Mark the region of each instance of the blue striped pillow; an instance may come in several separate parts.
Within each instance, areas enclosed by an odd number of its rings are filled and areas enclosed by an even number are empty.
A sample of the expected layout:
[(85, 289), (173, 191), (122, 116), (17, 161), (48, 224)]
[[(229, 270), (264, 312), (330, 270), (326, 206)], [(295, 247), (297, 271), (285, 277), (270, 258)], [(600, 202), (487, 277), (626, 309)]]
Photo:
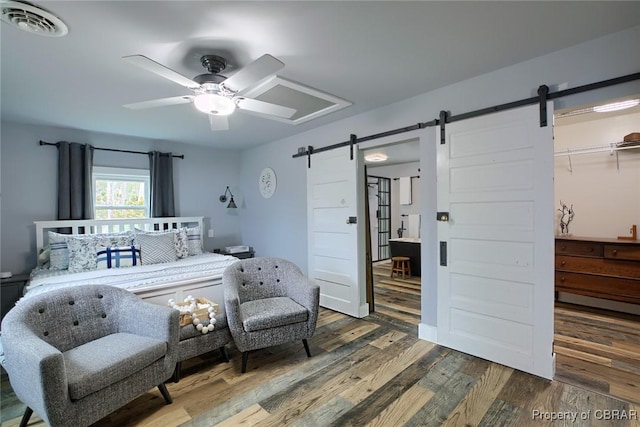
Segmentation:
[(104, 269), (128, 267), (141, 265), (141, 258), (140, 247), (135, 245), (123, 247), (100, 247), (97, 252), (97, 269)]

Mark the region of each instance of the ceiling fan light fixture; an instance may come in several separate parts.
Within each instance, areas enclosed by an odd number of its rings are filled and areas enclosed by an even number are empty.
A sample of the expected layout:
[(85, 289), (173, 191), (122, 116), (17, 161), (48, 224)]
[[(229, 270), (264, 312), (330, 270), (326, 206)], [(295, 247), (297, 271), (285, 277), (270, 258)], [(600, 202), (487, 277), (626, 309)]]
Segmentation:
[(231, 99), (217, 94), (207, 93), (196, 95), (194, 99), (194, 106), (200, 111), (207, 114), (226, 116), (232, 114), (236, 107), (236, 103)]

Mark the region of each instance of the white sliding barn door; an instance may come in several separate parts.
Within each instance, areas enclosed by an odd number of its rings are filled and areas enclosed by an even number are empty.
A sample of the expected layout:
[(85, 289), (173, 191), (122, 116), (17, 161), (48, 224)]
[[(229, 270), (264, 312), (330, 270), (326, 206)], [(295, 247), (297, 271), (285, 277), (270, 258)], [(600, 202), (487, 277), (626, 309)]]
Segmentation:
[(548, 103), (547, 127), (539, 127), (539, 106), (524, 107), (452, 123), (446, 125), (446, 143), (438, 145), (437, 168), (438, 212), (448, 212), (448, 222), (438, 221), (438, 238), (440, 250), (438, 273), (438, 316), (437, 339), (442, 345), (549, 379), (554, 375), (553, 341), (554, 291), (553, 273), (554, 236), (552, 103)]
[(355, 150), (354, 159), (350, 161), (349, 146), (315, 154), (311, 158), (311, 165), (307, 173), (308, 237), (308, 261), (309, 277), (320, 285), (320, 305), (324, 307), (356, 317), (368, 316), (365, 293), (365, 286), (360, 284), (360, 279), (364, 280), (364, 191), (357, 191), (364, 188), (364, 177), (359, 172), (359, 151)]

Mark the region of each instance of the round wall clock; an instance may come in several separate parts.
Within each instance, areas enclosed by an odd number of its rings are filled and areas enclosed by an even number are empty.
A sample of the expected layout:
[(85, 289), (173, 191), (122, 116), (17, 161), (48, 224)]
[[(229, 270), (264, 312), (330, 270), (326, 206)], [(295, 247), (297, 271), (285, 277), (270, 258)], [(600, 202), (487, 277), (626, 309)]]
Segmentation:
[(263, 197), (268, 199), (268, 198), (272, 197), (276, 190), (277, 182), (275, 173), (272, 168), (268, 168), (263, 169), (259, 177), (258, 183), (260, 192)]

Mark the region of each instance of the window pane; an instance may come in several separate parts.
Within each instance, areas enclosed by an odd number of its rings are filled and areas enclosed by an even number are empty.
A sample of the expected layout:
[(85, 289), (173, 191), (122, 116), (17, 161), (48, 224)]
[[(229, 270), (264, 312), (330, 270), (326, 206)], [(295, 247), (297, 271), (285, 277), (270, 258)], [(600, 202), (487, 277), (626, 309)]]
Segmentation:
[(119, 219), (142, 218), (146, 217), (146, 208), (137, 209), (115, 208), (105, 208), (95, 207), (95, 219)]
[(145, 193), (145, 183), (141, 181), (123, 181), (96, 179), (96, 187), (95, 202), (96, 208), (100, 206), (146, 206)]

